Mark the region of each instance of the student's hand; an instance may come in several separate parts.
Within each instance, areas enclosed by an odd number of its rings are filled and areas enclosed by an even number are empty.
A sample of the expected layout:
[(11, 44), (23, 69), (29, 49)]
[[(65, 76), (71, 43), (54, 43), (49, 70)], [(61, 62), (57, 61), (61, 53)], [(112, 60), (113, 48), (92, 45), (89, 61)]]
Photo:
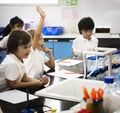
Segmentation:
[(44, 17), (46, 16), (44, 11), (42, 10), (40, 6), (36, 6), (36, 10), (40, 15), (42, 18), (46, 18)]
[(47, 76), (45, 74), (41, 79), (40, 77), (40, 82), (42, 82), (42, 85), (46, 85), (47, 84), (49, 80)]
[(43, 44), (41, 47), (43, 52), (48, 53), (48, 54), (51, 53), (51, 50), (45, 46)]

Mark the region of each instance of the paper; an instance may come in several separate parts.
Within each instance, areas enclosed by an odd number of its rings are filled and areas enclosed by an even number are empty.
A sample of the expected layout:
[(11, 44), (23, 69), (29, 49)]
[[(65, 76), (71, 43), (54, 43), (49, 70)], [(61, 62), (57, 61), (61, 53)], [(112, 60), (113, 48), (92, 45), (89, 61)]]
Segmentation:
[[(7, 91), (0, 93), (0, 100), (2, 100), (13, 104), (17, 104), (23, 102), (25, 102), (27, 99), (27, 93), (17, 90), (9, 90), (11, 91)], [(39, 97), (29, 94), (29, 100), (37, 99)]]
[(84, 75), (85, 74), (76, 73), (78, 72), (73, 72), (65, 70), (62, 70), (60, 71), (48, 73), (48, 75), (54, 76), (62, 78), (70, 79), (74, 78), (83, 77)]
[(67, 66), (71, 66), (76, 65), (83, 62), (82, 60), (78, 60), (70, 59), (66, 59), (64, 60), (58, 60), (56, 63), (59, 65)]

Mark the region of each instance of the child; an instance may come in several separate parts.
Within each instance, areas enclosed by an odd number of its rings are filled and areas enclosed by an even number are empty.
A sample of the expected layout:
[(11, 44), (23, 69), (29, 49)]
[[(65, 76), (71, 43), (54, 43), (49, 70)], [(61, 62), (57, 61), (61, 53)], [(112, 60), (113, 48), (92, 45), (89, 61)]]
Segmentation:
[[(44, 46), (44, 40), (41, 34), (42, 30), (42, 27), (44, 22), (45, 14), (43, 10), (39, 7), (36, 7), (37, 12), (38, 12), (41, 17), (40, 21), (36, 29), (37, 30), (31, 29), (32, 30), (27, 30), (27, 32), (29, 32), (32, 36), (32, 45), (31, 49), (32, 49), (30, 54), (26, 60), (25, 58), (25, 65), (27, 70), (27, 74), (32, 77), (38, 79), (44, 74), (44, 64), (48, 66), (50, 68), (55, 68), (55, 64), (54, 59), (52, 52), (48, 48)], [(48, 57), (44, 54), (46, 53), (47, 53), (49, 57), (49, 60)]]
[(7, 45), (7, 41), (9, 36), (9, 33), (15, 29), (22, 29), (24, 24), (23, 20), (16, 16), (12, 18), (11, 18), (9, 23), (3, 30), (0, 34), (1, 34), (3, 38), (0, 42), (0, 48), (6, 49)]
[(96, 38), (92, 36), (94, 27), (94, 20), (93, 22), (92, 18), (88, 17), (85, 17), (81, 19), (78, 24), (78, 28), (80, 34), (82, 34), (73, 41), (72, 50), (74, 54), (77, 59), (82, 59), (82, 51), (85, 50), (94, 50), (94, 48), (98, 46), (98, 39), (96, 39)]
[(0, 54), (2, 58), (0, 59), (0, 63), (3, 61), (6, 56), (6, 51), (5, 51), (7, 46), (7, 42), (9, 35), (9, 33), (15, 29), (22, 29), (24, 24), (23, 20), (16, 16), (10, 19), (10, 23), (6, 26), (0, 34), (0, 36), (1, 34), (3, 38), (0, 42)]
[[(94, 27), (94, 22), (92, 18), (88, 17), (85, 17), (81, 19), (78, 24), (78, 28), (80, 35), (80, 36), (76, 38), (73, 42), (72, 47), (72, 51), (74, 55), (73, 59), (74, 57), (74, 59), (83, 60), (82, 51), (87, 50), (94, 50), (94, 48), (98, 46), (98, 39), (96, 39), (96, 38), (92, 36)], [(83, 73), (84, 69), (83, 63), (79, 63), (81, 64), (78, 64), (73, 67), (72, 66), (72, 70), (76, 72), (80, 72)]]
[[(11, 32), (9, 38), (8, 37), (7, 48), (7, 55), (3, 62), (2, 62), (1, 66), (5, 67), (4, 68), (3, 70), (5, 75), (7, 86), (10, 89), (18, 89), (22, 90), (30, 87), (36, 87), (40, 89), (42, 88), (42, 86), (48, 83), (48, 78), (44, 76), (45, 77), (41, 77), (39, 80), (32, 78), (31, 78), (27, 76), (25, 67), (23, 63), (23, 58), (27, 58), (30, 52), (31, 48), (31, 36), (26, 32), (22, 30), (15, 30)], [(10, 113), (8, 112), (10, 111), (6, 112), (4, 113)], [(1, 108), (3, 107), (2, 105)], [(20, 113), (19, 111), (18, 113)]]

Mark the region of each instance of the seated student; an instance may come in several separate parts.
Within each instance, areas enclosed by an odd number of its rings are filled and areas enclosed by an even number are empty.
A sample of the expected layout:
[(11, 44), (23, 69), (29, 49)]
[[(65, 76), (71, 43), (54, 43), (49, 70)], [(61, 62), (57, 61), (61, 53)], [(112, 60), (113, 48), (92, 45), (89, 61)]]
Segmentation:
[[(83, 58), (82, 51), (87, 50), (94, 50), (94, 48), (98, 46), (98, 40), (95, 36), (91, 35), (93, 34), (93, 30), (95, 25), (93, 19), (90, 17), (85, 17), (81, 19), (78, 23), (78, 31), (79, 29), (80, 36), (75, 39), (74, 40), (72, 45), (72, 49), (73, 55), (74, 53), (73, 59), (82, 60), (83, 60)], [(81, 64), (76, 64), (78, 65), (73, 66), (71, 70), (76, 71), (74, 72), (79, 72), (84, 73), (84, 68), (83, 63), (79, 63)]]
[[(45, 14), (43, 10), (39, 7), (37, 7), (37, 11), (41, 17), (40, 20), (40, 21), (36, 29), (37, 30), (31, 29), (27, 30), (27, 32), (29, 32), (32, 36), (32, 43), (31, 52), (28, 57), (28, 58), (24, 60), (25, 66), (26, 66), (27, 74), (32, 77), (38, 79), (44, 75), (44, 64), (50, 68), (53, 69), (55, 68), (55, 63), (53, 55), (51, 50), (44, 46), (44, 41), (41, 31), (42, 33), (42, 28), (44, 21), (46, 15)], [(47, 53), (49, 57), (49, 58), (44, 54)]]
[(82, 59), (82, 51), (87, 50), (94, 50), (94, 48), (98, 46), (98, 39), (92, 35), (93, 33), (94, 25), (95, 27), (93, 19), (90, 17), (85, 17), (81, 19), (78, 24), (78, 28), (80, 35), (80, 36), (76, 38), (73, 42), (72, 47), (72, 51), (75, 56), (76, 59)]
[[(6, 79), (6, 83), (8, 88), (11, 89), (16, 89), (23, 90), (27, 88), (33, 87), (34, 88), (39, 89), (43, 88), (44, 85), (48, 83), (48, 78), (45, 76), (44, 76), (39, 79), (40, 80), (29, 77), (26, 73), (26, 69), (23, 63), (23, 58), (27, 58), (30, 53), (31, 49), (31, 35), (24, 31), (19, 29), (20, 30), (15, 30), (10, 33), (7, 44), (7, 55), (3, 62), (1, 64), (4, 68), (3, 67), (4, 76)], [(8, 113), (11, 111), (7, 111), (6, 106), (4, 105), (0, 105), (2, 110), (6, 110), (2, 112), (4, 113)], [(40, 112), (37, 113), (43, 113), (40, 108)], [(15, 113), (20, 113), (20, 111), (19, 111)], [(31, 92), (33, 93), (36, 91)], [(41, 102), (40, 99), (39, 102)], [(43, 101), (42, 104), (43, 106)], [(36, 102), (35, 104), (37, 104)]]
[(9, 24), (0, 32), (0, 36), (1, 34), (3, 38), (0, 42), (0, 57), (1, 55), (0, 63), (3, 61), (6, 56), (6, 51), (5, 51), (7, 46), (7, 42), (9, 35), (10, 32), (16, 29), (22, 29), (24, 24), (23, 20), (16, 16), (12, 18), (11, 17)]
[(16, 29), (22, 29), (24, 24), (23, 20), (21, 19), (17, 16), (16, 16), (12, 18), (11, 17), (9, 24), (2, 30), (0, 34), (1, 34), (3, 38), (0, 42), (0, 48), (5, 49), (6, 49), (7, 45), (7, 42), (9, 35), (10, 32)]

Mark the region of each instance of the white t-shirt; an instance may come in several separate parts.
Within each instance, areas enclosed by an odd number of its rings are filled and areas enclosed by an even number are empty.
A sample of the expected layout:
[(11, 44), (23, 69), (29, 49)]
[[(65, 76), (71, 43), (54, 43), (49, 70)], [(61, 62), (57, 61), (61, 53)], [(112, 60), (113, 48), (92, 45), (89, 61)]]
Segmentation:
[(75, 55), (81, 55), (81, 52), (84, 50), (91, 50), (98, 46), (98, 39), (96, 37), (92, 36), (91, 39), (92, 40), (85, 39), (81, 34), (80, 36), (76, 38), (73, 42), (72, 47), (73, 50)]
[(3, 48), (7, 48), (7, 43), (9, 36), (9, 35), (5, 36), (0, 42), (0, 47)]
[(24, 64), (13, 54), (9, 54), (9, 56), (8, 54), (4, 60), (1, 65), (4, 66), (4, 72), (6, 79), (13, 81), (15, 80), (20, 81), (22, 80), (23, 76), (26, 72), (26, 70)]
[(38, 49), (33, 50), (33, 48), (31, 48), (31, 52), (28, 57), (27, 59), (24, 59), (24, 63), (26, 67), (27, 73), (28, 76), (38, 79), (41, 77), (44, 71), (44, 65), (47, 61), (48, 62), (49, 59), (48, 58), (45, 54), (46, 53), (42, 53), (44, 52), (38, 50)]

